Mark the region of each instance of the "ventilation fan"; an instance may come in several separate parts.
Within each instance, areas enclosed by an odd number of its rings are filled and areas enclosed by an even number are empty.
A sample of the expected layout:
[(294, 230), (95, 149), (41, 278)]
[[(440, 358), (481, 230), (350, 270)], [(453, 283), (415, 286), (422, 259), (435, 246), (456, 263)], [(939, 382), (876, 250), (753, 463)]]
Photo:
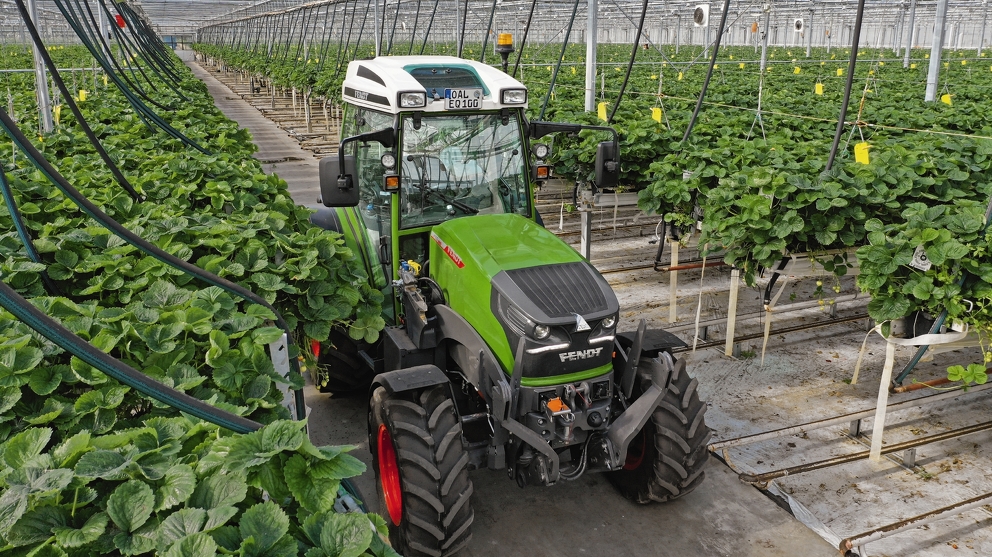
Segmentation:
[(708, 26), (709, 9), (710, 9), (709, 4), (701, 4), (696, 6), (693, 16), (693, 22), (695, 27), (704, 27)]
[(797, 18), (794, 22), (794, 26), (795, 32), (800, 33), (804, 31), (804, 20), (801, 18)]

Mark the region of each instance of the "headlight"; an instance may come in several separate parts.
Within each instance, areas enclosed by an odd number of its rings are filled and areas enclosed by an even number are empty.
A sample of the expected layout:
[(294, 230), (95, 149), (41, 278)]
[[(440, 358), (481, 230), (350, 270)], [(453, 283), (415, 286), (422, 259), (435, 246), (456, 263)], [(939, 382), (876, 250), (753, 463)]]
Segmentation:
[(539, 340), (546, 339), (550, 334), (550, 328), (545, 325), (537, 325), (534, 329), (534, 337)]
[(539, 143), (532, 146), (532, 151), (536, 158), (543, 160), (547, 158), (550, 152), (549, 145)]
[(392, 153), (384, 153), (381, 158), (381, 163), (386, 169), (391, 169), (395, 166), (396, 162), (396, 156)]
[(426, 92), (401, 92), (399, 95), (398, 104), (400, 108), (418, 108), (426, 106)]
[(616, 316), (612, 315), (603, 319), (602, 324), (603, 329), (612, 329), (616, 324)]
[(525, 104), (527, 100), (527, 89), (509, 89), (501, 91), (501, 104)]

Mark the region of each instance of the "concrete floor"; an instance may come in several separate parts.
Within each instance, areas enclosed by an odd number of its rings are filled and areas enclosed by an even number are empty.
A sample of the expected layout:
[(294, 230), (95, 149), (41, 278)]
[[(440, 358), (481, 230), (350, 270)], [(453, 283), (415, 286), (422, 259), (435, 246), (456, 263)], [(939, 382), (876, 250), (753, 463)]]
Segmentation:
[[(601, 476), (593, 474), (548, 488), (519, 488), (502, 473), (485, 470), (473, 471), (475, 520), (469, 554), (486, 556), (553, 554), (625, 555), (746, 556), (835, 556), (838, 551), (756, 489), (738, 481), (735, 473), (714, 458), (710, 461), (705, 482), (691, 494), (670, 504), (639, 506), (625, 501)], [(250, 130), (259, 150), (255, 157), (264, 162), (267, 172), (276, 172), (288, 182), (291, 195), (299, 204), (315, 206), (318, 190), (316, 159), (283, 131), (194, 62), (188, 50), (179, 52), (198, 78), (205, 82), (217, 105), (228, 116)], [(367, 449), (365, 400), (350, 398), (331, 398), (310, 387), (305, 393), (311, 410), (310, 431), (315, 444), (356, 444), (355, 455), (370, 465), (370, 456)], [(626, 320), (659, 307), (650, 288), (658, 280), (640, 281), (642, 299), (618, 292), (624, 304), (639, 308), (626, 314)], [(376, 500), (373, 475), (370, 470), (356, 481), (374, 509)], [(711, 399), (709, 416), (716, 414), (716, 422), (721, 422), (722, 408)], [(725, 438), (752, 432), (732, 429), (717, 432), (718, 437)], [(707, 366), (694, 373), (708, 376), (717, 369)], [(611, 276), (611, 284), (626, 283), (621, 277)]]

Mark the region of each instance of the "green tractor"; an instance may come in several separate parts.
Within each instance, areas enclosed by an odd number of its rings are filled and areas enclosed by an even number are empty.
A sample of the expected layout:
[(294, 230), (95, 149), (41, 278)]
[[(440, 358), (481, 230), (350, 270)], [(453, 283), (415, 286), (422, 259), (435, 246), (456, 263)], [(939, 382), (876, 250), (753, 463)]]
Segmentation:
[(617, 135), (612, 128), (526, 121), (527, 88), (492, 66), (451, 57), (407, 56), (351, 62), (342, 88), (346, 105), (339, 154), (320, 161), (321, 209), (311, 218), (316, 225), (341, 232), (364, 263), (373, 286), (384, 293), (387, 326), (379, 342), (365, 345), (336, 332), (323, 346), (319, 358), (329, 390), (339, 392), (369, 389), (368, 430), (382, 513), (389, 524), (393, 546), (406, 556), (455, 554), (470, 541), (472, 520), (470, 469), (504, 470), (520, 487), (575, 479), (586, 472), (604, 472), (626, 497), (640, 503), (668, 501), (690, 492), (703, 480), (709, 434), (696, 384), (670, 350), (685, 343), (663, 330), (647, 330), (643, 321), (635, 332), (618, 333), (620, 304), (609, 285), (591, 264), (540, 224), (534, 205), (533, 185), (548, 177), (548, 146), (531, 142), (553, 133), (597, 129), (614, 137), (597, 147), (596, 180), (601, 187), (615, 185), (619, 170)]

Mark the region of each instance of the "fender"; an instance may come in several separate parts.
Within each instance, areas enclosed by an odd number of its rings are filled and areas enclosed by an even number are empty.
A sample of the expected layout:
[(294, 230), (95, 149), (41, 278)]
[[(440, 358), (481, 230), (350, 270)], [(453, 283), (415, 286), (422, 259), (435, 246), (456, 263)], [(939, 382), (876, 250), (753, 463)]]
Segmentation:
[(379, 387), (383, 387), (389, 394), (393, 394), (416, 390), (440, 384), (449, 385), (449, 380), (443, 371), (433, 365), (421, 365), (384, 373), (375, 376), (371, 384), (369, 400), (373, 399), (370, 395)]
[(310, 223), (322, 229), (340, 233), (344, 233), (341, 221), (335, 208), (320, 207), (310, 217)]
[[(439, 339), (448, 339), (460, 345), (464, 349), (456, 349), (452, 354), (455, 360), (470, 383), (480, 387), (488, 385), (496, 385), (507, 382), (507, 378), (495, 356), (471, 324), (448, 306), (439, 304), (432, 307), (436, 311), (438, 327), (440, 332)], [(486, 389), (480, 389), (486, 397), (492, 396)]]

